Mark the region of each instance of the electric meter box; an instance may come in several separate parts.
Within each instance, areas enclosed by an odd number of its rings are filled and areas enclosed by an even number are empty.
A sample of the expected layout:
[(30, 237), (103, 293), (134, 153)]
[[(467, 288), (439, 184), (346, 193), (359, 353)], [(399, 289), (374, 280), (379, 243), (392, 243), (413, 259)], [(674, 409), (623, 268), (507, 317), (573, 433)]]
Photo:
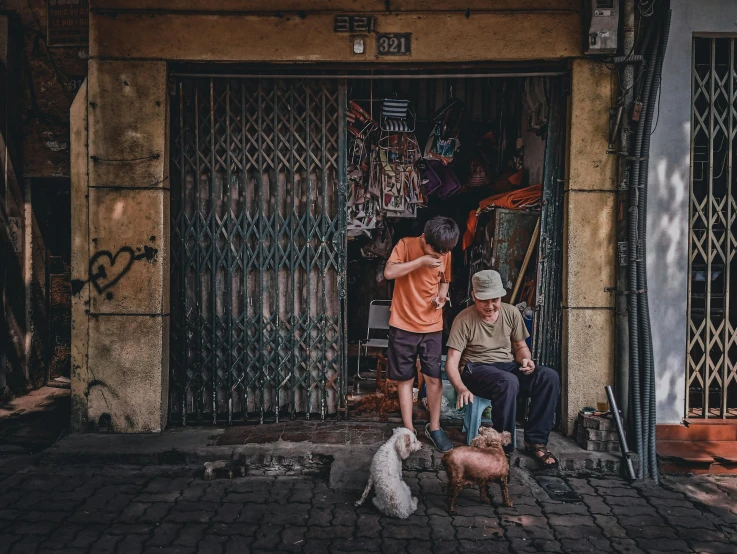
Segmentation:
[(613, 55), (617, 53), (619, 18), (619, 0), (584, 0), (584, 37), (585, 41), (584, 48), (584, 55)]

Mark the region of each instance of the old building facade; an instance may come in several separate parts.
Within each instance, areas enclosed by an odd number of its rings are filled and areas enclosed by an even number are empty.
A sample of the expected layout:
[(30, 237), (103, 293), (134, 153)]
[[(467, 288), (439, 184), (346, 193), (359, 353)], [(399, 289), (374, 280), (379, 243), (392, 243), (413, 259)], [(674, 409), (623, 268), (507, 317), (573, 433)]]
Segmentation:
[[(118, 432), (153, 432), (165, 428), (170, 411), (172, 315), (185, 295), (172, 282), (173, 231), (170, 216), (174, 205), (172, 175), (183, 177), (171, 166), (172, 138), (171, 103), (178, 100), (176, 75), (191, 73), (211, 76), (226, 71), (231, 78), (293, 72), (303, 75), (397, 70), (488, 73), (546, 71), (565, 76), (567, 94), (562, 312), (563, 428), (569, 432), (579, 408), (595, 403), (595, 392), (613, 381), (613, 314), (615, 198), (616, 162), (607, 152), (611, 73), (601, 62), (583, 57), (581, 4), (566, 0), (518, 2), (416, 5), (412, 2), (306, 3), (250, 3), (247, 9), (228, 0), (216, 2), (169, 2), (166, 9), (152, 9), (148, 2), (122, 1), (91, 4), (89, 74), (71, 109), (72, 246), (73, 317), (72, 350), (73, 423), (79, 430), (111, 425)], [(336, 33), (335, 18), (339, 14), (372, 16), (376, 29), (363, 35), (364, 53), (353, 53), (352, 35)], [(411, 53), (404, 57), (377, 56), (376, 33), (411, 33)], [(315, 385), (329, 404), (336, 381), (331, 374)]]

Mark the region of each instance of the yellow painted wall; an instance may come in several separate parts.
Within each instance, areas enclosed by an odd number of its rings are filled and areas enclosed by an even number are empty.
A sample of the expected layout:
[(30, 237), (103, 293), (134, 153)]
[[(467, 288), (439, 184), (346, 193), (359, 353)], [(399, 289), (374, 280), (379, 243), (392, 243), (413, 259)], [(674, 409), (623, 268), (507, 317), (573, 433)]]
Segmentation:
[(567, 178), (565, 200), (563, 304), (563, 427), (570, 435), (578, 411), (585, 406), (595, 406), (597, 392), (603, 392), (605, 385), (614, 383), (614, 295), (605, 289), (615, 286), (616, 216), (616, 157), (606, 154), (608, 143), (611, 74), (604, 64), (594, 60), (576, 59), (571, 64), (571, 91), (569, 106)]
[(375, 15), (377, 32), (412, 32), (412, 54), (408, 56), (382, 57), (381, 61), (387, 63), (414, 62), (474, 62), (483, 61), (556, 60), (581, 54), (581, 27), (578, 3), (569, 0), (482, 2), (410, 2), (392, 3), (392, 12), (385, 12), (384, 2), (339, 0), (335, 2), (258, 1), (249, 3), (221, 0), (213, 2), (185, 0), (168, 3), (165, 11), (150, 12), (153, 3), (139, 0), (93, 1), (90, 28), (90, 56), (97, 57), (153, 59), (186, 61), (275, 62), (368, 62), (376, 60), (374, 35), (368, 35), (366, 54), (353, 55), (348, 34), (332, 31), (335, 13), (362, 13)]

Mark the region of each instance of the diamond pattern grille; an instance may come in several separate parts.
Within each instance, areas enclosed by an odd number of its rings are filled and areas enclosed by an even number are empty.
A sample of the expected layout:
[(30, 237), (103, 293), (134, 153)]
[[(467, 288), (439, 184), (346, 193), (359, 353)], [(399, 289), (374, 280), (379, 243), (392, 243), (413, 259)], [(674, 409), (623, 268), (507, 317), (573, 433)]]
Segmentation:
[(692, 137), (690, 196), (688, 333), (686, 412), (691, 418), (737, 418), (737, 291), (732, 290), (731, 277), (737, 275), (734, 265), (737, 246), (737, 186), (733, 169), (733, 156), (737, 147), (737, 67), (735, 39), (695, 37), (693, 42), (691, 131)]
[(253, 419), (277, 419), (285, 415), (324, 418), (344, 405), (345, 399), (345, 160), (345, 83), (334, 80), (312, 80), (179, 77), (174, 83), (171, 124), (171, 303), (170, 420), (183, 423), (231, 423)]

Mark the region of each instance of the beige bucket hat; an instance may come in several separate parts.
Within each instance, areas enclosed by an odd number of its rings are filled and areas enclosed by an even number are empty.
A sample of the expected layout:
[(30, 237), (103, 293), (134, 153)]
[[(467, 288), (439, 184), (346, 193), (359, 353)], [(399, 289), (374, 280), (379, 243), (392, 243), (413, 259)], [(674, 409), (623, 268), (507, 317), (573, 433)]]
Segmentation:
[(491, 270), (483, 270), (474, 274), (472, 278), (472, 285), (475, 298), (479, 300), (489, 300), (504, 297), (507, 293), (502, 284), (502, 280), (500, 275), (497, 271)]

